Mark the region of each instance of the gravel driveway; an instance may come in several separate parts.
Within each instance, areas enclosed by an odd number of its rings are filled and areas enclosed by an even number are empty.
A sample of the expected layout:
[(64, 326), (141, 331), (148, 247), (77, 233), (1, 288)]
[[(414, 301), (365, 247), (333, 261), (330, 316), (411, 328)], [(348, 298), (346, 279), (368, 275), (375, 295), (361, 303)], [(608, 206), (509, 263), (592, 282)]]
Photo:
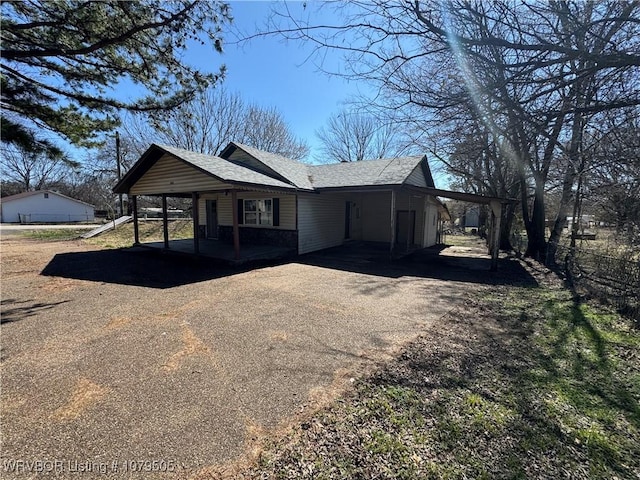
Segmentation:
[[(374, 364), (402, 343), (429, 328), (431, 322), (462, 301), (476, 282), (488, 278), (488, 258), (457, 259), (441, 255), (394, 263), (376, 262), (365, 255), (332, 252), (302, 257), (300, 261), (239, 271), (195, 260), (134, 251), (100, 250), (79, 242), (42, 242), (2, 239), (2, 336), (0, 369), (2, 376), (2, 478), (32, 478), (34, 471), (52, 469), (61, 478), (187, 478), (200, 475), (214, 465), (232, 461), (249, 449), (258, 437), (280, 427), (338, 392), (358, 370)], [(449, 248), (451, 255), (471, 253)]]

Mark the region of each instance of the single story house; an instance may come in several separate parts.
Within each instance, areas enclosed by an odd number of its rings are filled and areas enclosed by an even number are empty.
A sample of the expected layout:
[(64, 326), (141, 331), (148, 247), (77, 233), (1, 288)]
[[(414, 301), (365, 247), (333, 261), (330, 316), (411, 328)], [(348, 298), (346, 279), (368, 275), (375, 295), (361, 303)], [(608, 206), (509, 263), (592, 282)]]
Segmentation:
[(59, 193), (47, 190), (36, 190), (5, 197), (0, 199), (1, 222), (6, 223), (59, 223), (90, 222), (94, 221), (95, 207), (85, 202), (65, 196)]
[[(137, 230), (137, 196), (161, 196), (166, 219), (167, 197), (191, 197), (194, 214), (193, 252), (198, 253), (201, 240), (214, 239), (234, 243), (236, 258), (240, 258), (242, 245), (258, 244), (288, 247), (293, 253), (302, 254), (340, 245), (348, 241), (386, 242), (391, 253), (432, 246), (441, 240), (441, 224), (449, 214), (437, 196), (446, 191), (436, 190), (426, 156), (417, 156), (323, 165), (309, 165), (231, 141), (217, 157), (172, 147), (153, 144), (113, 188), (115, 193), (128, 194), (133, 208), (135, 243), (139, 242)], [(164, 247), (170, 248), (165, 220)]]

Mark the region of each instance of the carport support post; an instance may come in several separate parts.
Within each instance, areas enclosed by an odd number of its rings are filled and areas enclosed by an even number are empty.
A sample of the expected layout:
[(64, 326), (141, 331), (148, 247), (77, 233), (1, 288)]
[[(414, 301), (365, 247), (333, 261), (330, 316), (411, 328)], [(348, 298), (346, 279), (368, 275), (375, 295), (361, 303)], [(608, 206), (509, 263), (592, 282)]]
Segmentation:
[(502, 205), (499, 201), (491, 200), (490, 205), (493, 216), (493, 228), (491, 246), (491, 271), (497, 271), (500, 242), (500, 235), (502, 211)]
[(236, 190), (232, 190), (231, 193), (232, 208), (233, 226), (233, 238), (235, 257), (236, 260), (239, 260), (240, 256), (239, 228), (238, 219), (237, 194)]
[(167, 199), (166, 194), (162, 194), (162, 206), (163, 226), (164, 248), (169, 249), (169, 245), (168, 222)]
[(194, 245), (194, 253), (199, 254), (199, 217), (198, 192), (192, 192), (192, 209), (193, 223)]
[(390, 218), (390, 225), (391, 233), (390, 238), (391, 236), (390, 245), (390, 257), (393, 258), (393, 252), (396, 238), (395, 233), (395, 222), (396, 212), (395, 214), (396, 206), (396, 192), (392, 188), (391, 193), (391, 200), (390, 211), (391, 209)]
[(137, 200), (137, 196), (133, 195), (131, 197), (132, 211), (134, 227), (134, 245), (138, 245), (140, 243), (139, 240), (139, 228), (138, 221)]

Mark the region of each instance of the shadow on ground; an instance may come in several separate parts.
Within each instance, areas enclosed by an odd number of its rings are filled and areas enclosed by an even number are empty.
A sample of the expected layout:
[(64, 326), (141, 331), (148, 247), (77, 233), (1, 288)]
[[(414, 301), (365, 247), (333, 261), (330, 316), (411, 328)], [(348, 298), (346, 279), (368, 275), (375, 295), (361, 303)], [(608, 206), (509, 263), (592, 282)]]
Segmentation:
[(181, 256), (152, 251), (135, 251), (127, 249), (114, 249), (56, 254), (42, 271), (41, 275), (145, 287), (163, 289), (205, 281), (230, 275), (240, 273), (241, 269), (225, 266), (204, 258)]
[[(176, 255), (160, 251), (143, 251), (131, 249), (119, 249), (57, 254), (42, 271), (41, 275), (163, 289), (200, 282), (236, 274), (278, 263), (272, 261), (255, 262), (234, 267), (203, 257)], [(536, 282), (519, 263), (510, 259), (501, 259), (498, 272), (489, 272), (490, 258), (482, 258), (445, 255), (446, 249), (437, 248), (422, 250), (402, 259), (391, 261), (388, 257), (388, 252), (375, 247), (345, 246), (302, 256), (279, 263), (295, 262), (301, 264), (391, 278), (399, 278), (405, 276), (494, 285), (508, 285), (537, 286)]]
[(4, 299), (1, 301), (2, 311), (2, 315), (0, 319), (0, 324), (16, 322), (38, 314), (44, 310), (47, 310), (52, 308), (67, 301), (63, 301), (50, 303), (35, 302), (32, 300), (27, 300), (25, 301), (13, 299)]
[(471, 254), (468, 256), (448, 255), (449, 247), (441, 245), (417, 251), (412, 254), (396, 260), (389, 260), (387, 247), (367, 246), (363, 249), (360, 245), (338, 247), (321, 252), (300, 257), (299, 263), (321, 267), (391, 278), (400, 278), (406, 276), (412, 276), (431, 279), (492, 285), (513, 285), (535, 287), (539, 283), (513, 258), (500, 258), (497, 272), (490, 272), (491, 258)]

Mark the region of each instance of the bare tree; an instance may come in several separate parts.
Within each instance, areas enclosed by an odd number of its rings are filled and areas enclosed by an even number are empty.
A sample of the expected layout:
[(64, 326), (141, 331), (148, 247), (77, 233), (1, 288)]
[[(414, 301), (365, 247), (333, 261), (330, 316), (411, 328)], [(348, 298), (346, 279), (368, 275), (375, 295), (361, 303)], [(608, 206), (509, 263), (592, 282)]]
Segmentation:
[(234, 140), (262, 150), (281, 155), (292, 159), (301, 160), (307, 157), (309, 153), (309, 148), (305, 141), (297, 139), (279, 111), (275, 108), (264, 108), (252, 103), (247, 107), (241, 121), (242, 129), (235, 137), (229, 137), (230, 140)]
[(253, 104), (248, 106), (238, 93), (231, 93), (221, 88), (208, 90), (191, 101), (170, 112), (154, 115), (149, 118), (129, 117), (125, 123), (125, 132), (140, 154), (152, 143), (166, 144), (210, 155), (216, 155), (232, 140), (295, 159), (301, 159), (307, 156), (309, 149), (305, 142), (296, 138), (280, 112), (274, 108), (266, 108)]
[(388, 157), (400, 155), (408, 149), (400, 143), (400, 127), (391, 119), (384, 119), (369, 113), (354, 112), (346, 109), (328, 118), (327, 125), (317, 130), (316, 134), (322, 144), (322, 154), (326, 157), (321, 159), (336, 162), (349, 162)]
[(589, 132), (589, 138), (593, 139), (593, 147), (588, 154), (592, 157), (589, 162), (590, 168), (584, 172), (584, 195), (588, 196), (587, 205), (598, 214), (600, 220), (610, 224), (615, 224), (617, 232), (622, 235), (628, 243), (636, 244), (640, 243), (640, 155), (640, 125), (638, 119), (638, 109), (632, 109), (621, 115), (611, 116), (602, 122), (602, 129)]
[[(580, 172), (586, 168), (581, 155), (584, 131), (593, 123), (597, 113), (640, 104), (638, 81), (640, 25), (637, 21), (639, 3), (631, 1), (586, 2), (566, 0), (545, 3), (500, 1), (396, 1), (368, 0), (338, 3), (341, 22), (333, 25), (315, 25), (309, 21), (315, 17), (286, 3), (274, 17), (270, 32), (313, 43), (320, 54), (327, 47), (345, 52), (347, 75), (379, 86), (378, 100), (416, 120), (417, 128), (429, 135), (437, 133), (443, 120), (448, 121), (460, 112), (469, 111), (486, 126), (517, 173), (521, 200), (521, 212), (528, 236), (527, 255), (543, 260), (547, 257), (545, 197), (550, 170), (562, 168), (564, 172), (557, 218), (551, 239), (559, 232), (566, 216)], [(459, 110), (462, 104), (471, 108)]]
[(19, 192), (44, 189), (59, 181), (73, 169), (79, 167), (78, 163), (70, 160), (59, 150), (55, 155), (51, 150), (35, 148), (26, 149), (14, 144), (2, 144), (0, 163), (2, 170), (3, 182), (12, 182), (17, 184)]

